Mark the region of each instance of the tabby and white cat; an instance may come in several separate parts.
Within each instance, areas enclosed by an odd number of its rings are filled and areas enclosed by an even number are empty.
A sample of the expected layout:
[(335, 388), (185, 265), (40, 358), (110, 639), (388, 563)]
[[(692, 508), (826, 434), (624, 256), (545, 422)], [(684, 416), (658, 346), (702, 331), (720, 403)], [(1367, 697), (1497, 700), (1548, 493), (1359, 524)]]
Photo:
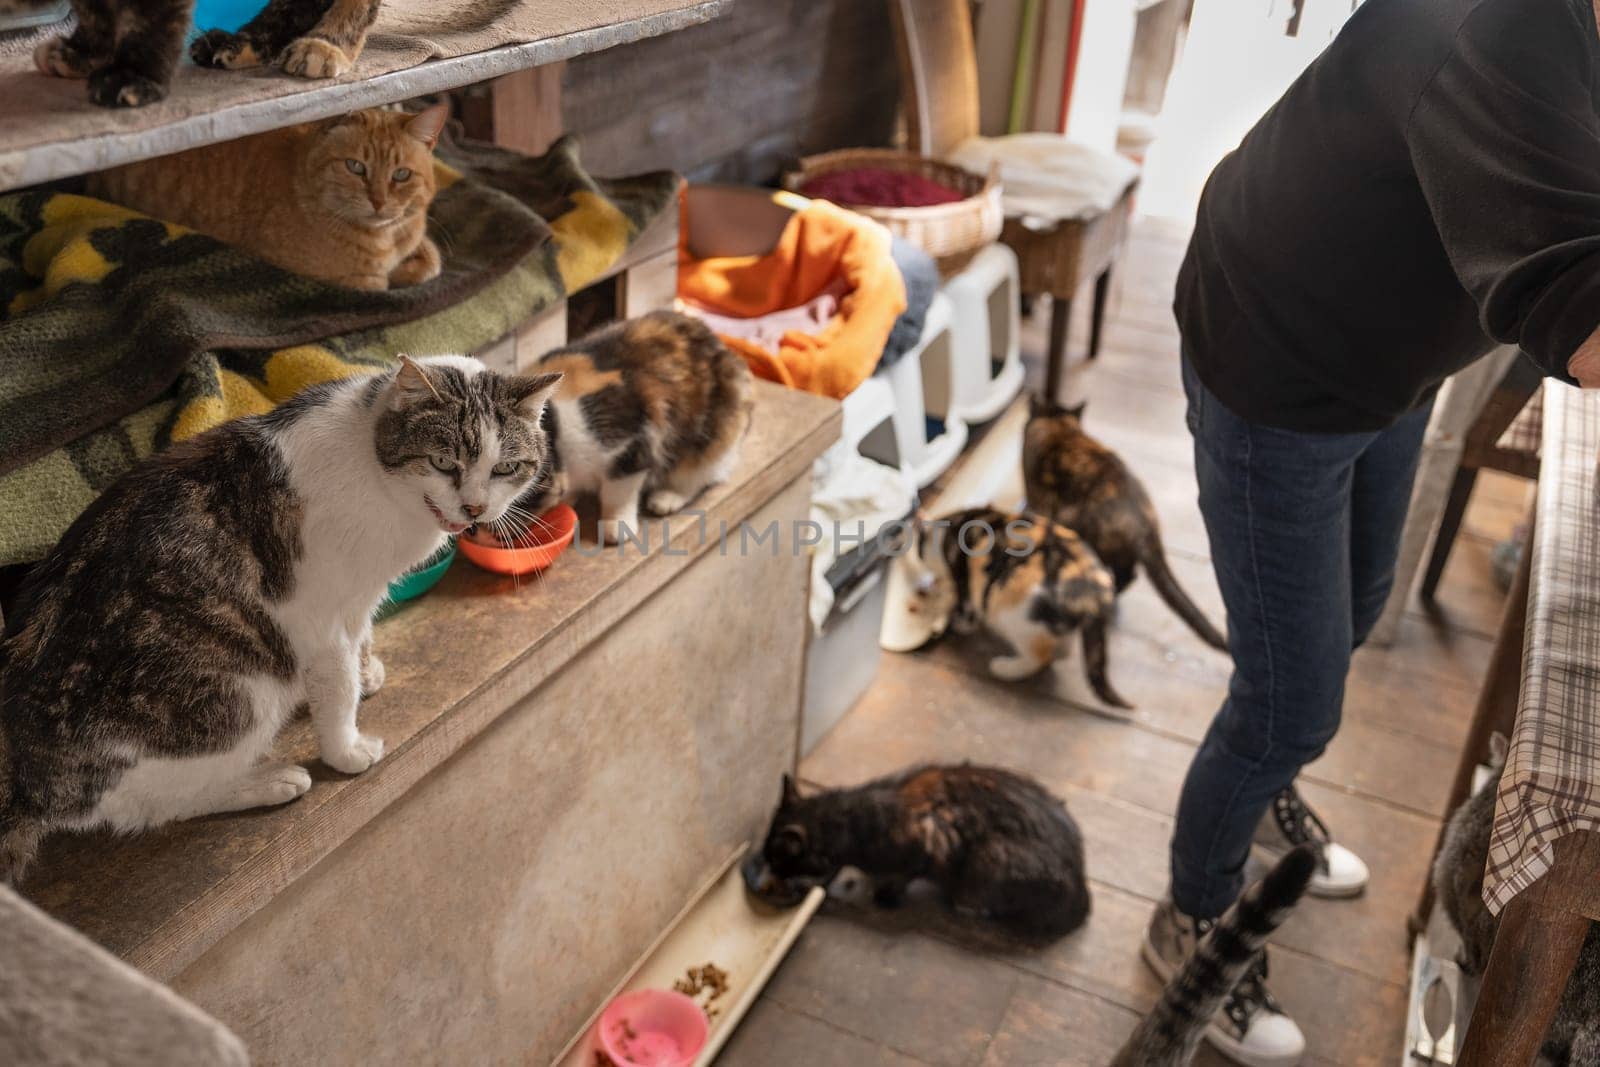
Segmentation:
[(439, 275), (442, 263), (439, 250), (427, 233), (427, 212), (436, 191), (432, 154), (449, 112), (443, 103), (416, 114), (374, 108), (319, 122), (299, 125), (107, 170), (88, 178), (90, 194), (196, 230), (250, 252), (285, 269), (354, 289), (377, 290), (420, 284)]
[[(1507, 738), (1497, 733), (1491, 739), (1490, 775), (1483, 785), (1452, 814), (1433, 871), (1433, 883), (1438, 901), (1462, 939), (1457, 961), (1467, 975), (1482, 976), (1488, 962), (1500, 920), (1489, 912), (1483, 900), (1483, 883), (1493, 826), (1498, 784), (1508, 751)], [(1592, 924), (1542, 1044), (1542, 1062), (1551, 1067), (1592, 1067), (1600, 1063), (1600, 924)]]
[(658, 517), (678, 511), (702, 490), (725, 481), (736, 462), (738, 447), (751, 421), (753, 385), (748, 367), (698, 318), (660, 310), (604, 328), (576, 343), (547, 353), (538, 363), (539, 370), (562, 373), (562, 381), (545, 414), (553, 455), (552, 479), (520, 502), (534, 514), (584, 493), (598, 493), (601, 542), (620, 544), (626, 531), (637, 531), (639, 504)]
[(1313, 847), (1302, 845), (1288, 852), (1261, 881), (1251, 886), (1211, 930), (1167, 984), (1160, 999), (1112, 1060), (1110, 1067), (1188, 1067), (1207, 1028), (1233, 988), (1255, 962), (1271, 934), (1286, 920), (1307, 889), (1318, 862)]
[(1080, 631), (1086, 676), (1097, 695), (1111, 707), (1132, 707), (1115, 692), (1107, 677), (1106, 625), (1114, 602), (1113, 576), (1075, 532), (1040, 516), (1006, 512), (993, 508), (975, 508), (916, 523), (914, 550), (897, 559), (896, 566), (908, 568), (908, 583), (913, 592), (911, 610), (942, 630), (946, 623), (958, 633), (972, 632), (980, 624), (1011, 645), (1014, 654), (991, 659), (990, 672), (1003, 680), (1022, 680), (1040, 672), (1069, 653), (1069, 636)]
[(262, 761), (282, 723), (302, 702), (308, 705), (324, 763), (344, 773), (361, 773), (381, 757), (384, 743), (357, 730), (357, 701), (383, 683), (383, 664), (369, 653), (372, 614), (392, 578), (429, 556), (469, 524), (496, 521), (548, 463), (540, 415), (558, 377), (499, 376), (466, 356), (403, 361), (397, 370), (309, 388), (269, 414), (232, 421), (153, 456), (113, 484), (76, 520), (25, 584), (0, 647), (0, 880), (17, 881), (47, 831), (105, 826), (129, 832), (203, 814), (285, 803), (305, 793), (312, 781), (300, 765)]
[(1023, 468), (1028, 507), (1077, 531), (1112, 572), (1118, 594), (1130, 584), (1141, 566), (1159, 595), (1204, 642), (1226, 652), (1227, 640), (1179, 585), (1168, 564), (1162, 542), (1157, 514), (1141, 482), (1115, 453), (1082, 430), (1083, 405), (1064, 408), (1040, 396), (1030, 401), (1030, 418), (1024, 431)]

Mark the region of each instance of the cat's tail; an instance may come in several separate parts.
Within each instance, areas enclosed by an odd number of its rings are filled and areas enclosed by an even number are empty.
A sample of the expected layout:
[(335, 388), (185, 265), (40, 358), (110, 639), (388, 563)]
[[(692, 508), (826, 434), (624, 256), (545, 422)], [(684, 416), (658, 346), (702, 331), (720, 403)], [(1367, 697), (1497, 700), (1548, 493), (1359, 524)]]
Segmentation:
[(1226, 637), (1216, 628), (1178, 583), (1169, 566), (1161, 540), (1158, 535), (1150, 538), (1140, 555), (1140, 560), (1152, 584), (1162, 599), (1208, 645), (1225, 652), (1229, 650)]
[(1205, 1029), (1260, 952), (1269, 936), (1283, 923), (1305, 891), (1319, 862), (1312, 846), (1302, 845), (1287, 853), (1261, 881), (1252, 885), (1208, 934), (1166, 986), (1161, 997), (1112, 1062), (1112, 1067), (1182, 1067), (1190, 1063)]

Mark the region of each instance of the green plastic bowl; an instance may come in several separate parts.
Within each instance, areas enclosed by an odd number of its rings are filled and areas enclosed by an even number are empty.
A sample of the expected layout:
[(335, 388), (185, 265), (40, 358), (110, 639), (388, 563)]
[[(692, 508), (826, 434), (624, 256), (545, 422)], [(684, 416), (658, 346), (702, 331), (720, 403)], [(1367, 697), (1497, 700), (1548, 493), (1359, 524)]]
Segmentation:
[(455, 558), (457, 552), (455, 538), (450, 538), (444, 546), (420, 565), (390, 583), (385, 601), (377, 613), (381, 618), (392, 612), (398, 605), (416, 598), (428, 591), (442, 579)]

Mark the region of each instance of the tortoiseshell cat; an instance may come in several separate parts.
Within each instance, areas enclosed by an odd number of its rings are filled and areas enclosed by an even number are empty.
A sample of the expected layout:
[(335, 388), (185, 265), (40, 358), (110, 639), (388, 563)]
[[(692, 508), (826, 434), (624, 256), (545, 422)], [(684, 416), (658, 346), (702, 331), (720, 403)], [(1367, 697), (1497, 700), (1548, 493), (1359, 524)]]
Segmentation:
[(1003, 769), (964, 764), (919, 767), (856, 787), (802, 797), (788, 775), (760, 855), (747, 864), (746, 881), (760, 895), (776, 903), (796, 903), (812, 885), (827, 885), (846, 865), (857, 868), (873, 880), (875, 901), (882, 907), (898, 907), (911, 881), (923, 878), (937, 884), (958, 916), (990, 923), (1026, 943), (1054, 941), (1082, 925), (1091, 909), (1082, 835), (1062, 802), (1033, 780)]
[(1318, 859), (1312, 847), (1302, 845), (1288, 852), (1261, 881), (1251, 886), (1219, 921), (1167, 984), (1162, 995), (1112, 1061), (1110, 1067), (1186, 1067), (1191, 1063), (1205, 1030), (1239, 980), (1252, 965), (1272, 933), (1287, 919), (1310, 883)]
[(427, 212), (436, 191), (432, 152), (449, 112), (445, 104), (415, 114), (377, 109), (362, 110), (339, 118), (295, 126), (114, 168), (89, 177), (89, 193), (166, 221), (181, 224), (243, 249), (288, 270), (351, 288), (376, 290), (420, 284), (439, 275), (442, 265), (439, 249), (427, 235)]
[(1118, 594), (1128, 586), (1142, 566), (1161, 598), (1210, 646), (1227, 652), (1227, 641), (1179, 585), (1166, 560), (1156, 512), (1142, 484), (1116, 454), (1082, 430), (1083, 404), (1067, 409), (1037, 395), (1030, 400), (1030, 418), (1024, 433), (1023, 472), (1029, 509), (1051, 517), (1081, 535), (1112, 572)]
[(0, 646), (0, 881), (18, 881), (46, 832), (104, 826), (127, 833), (189, 817), (289, 802), (311, 788), (308, 771), (294, 763), (263, 762), (281, 725), (302, 704), (308, 705), (323, 762), (342, 773), (362, 773), (382, 756), (384, 742), (357, 731), (357, 701), (383, 684), (383, 664), (370, 653), (371, 617), (393, 578), (427, 557), (471, 523), (496, 521), (548, 461), (539, 419), (556, 377), (500, 376), (468, 357), (441, 355), (384, 373), (313, 386), (268, 414), (234, 420), (149, 458), (112, 484), (72, 525), (27, 579)]
[[(1490, 776), (1482, 786), (1452, 814), (1432, 873), (1437, 900), (1462, 939), (1457, 961), (1467, 975), (1481, 976), (1487, 966), (1500, 920), (1489, 913), (1482, 896), (1499, 781), (1509, 748), (1505, 737), (1497, 733), (1491, 739)], [(1592, 1067), (1600, 1063), (1600, 924), (1592, 924), (1544, 1040), (1541, 1061), (1553, 1067)]]
[(991, 659), (990, 672), (1002, 680), (1020, 680), (1038, 673), (1069, 653), (1069, 635), (1080, 631), (1086, 677), (1097, 695), (1110, 706), (1129, 708), (1107, 679), (1106, 625), (1115, 599), (1111, 573), (1074, 531), (1036, 515), (1005, 512), (995, 508), (972, 508), (930, 520), (917, 520), (914, 551), (897, 559), (896, 566), (911, 568), (912, 611), (963, 634), (981, 625), (1011, 645), (1014, 654)]
[(380, 0), (272, 0), (265, 8), (235, 33), (212, 28), (192, 43), (189, 53), (198, 66), (235, 69), (277, 64), (289, 74), (313, 79), (338, 77), (349, 72), (362, 52), (369, 31), (380, 10)]
[[(34, 64), (40, 72), (58, 77), (88, 80), (88, 100), (105, 107), (139, 107), (165, 98), (182, 52), (182, 48), (195, 0), (71, 0), (77, 25), (71, 34), (46, 40), (34, 50)], [(44, 6), (50, 0), (0, 0), (0, 14), (30, 11)]]
[(700, 319), (660, 310), (613, 325), (542, 357), (537, 369), (564, 375), (545, 416), (553, 453), (552, 477), (519, 502), (534, 514), (584, 493), (599, 494), (601, 542), (620, 544), (626, 530), (637, 530), (640, 501), (653, 516), (675, 513), (702, 490), (725, 481), (737, 459), (737, 448), (751, 420), (753, 384), (748, 367)]

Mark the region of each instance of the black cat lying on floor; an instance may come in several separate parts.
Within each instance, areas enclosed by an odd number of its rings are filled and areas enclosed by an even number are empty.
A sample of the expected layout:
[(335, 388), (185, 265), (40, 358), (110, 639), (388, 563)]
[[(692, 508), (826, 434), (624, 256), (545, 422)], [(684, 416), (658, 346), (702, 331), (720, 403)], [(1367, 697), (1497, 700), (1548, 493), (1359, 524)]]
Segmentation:
[(797, 903), (813, 885), (827, 885), (847, 865), (873, 879), (875, 902), (881, 907), (899, 906), (910, 882), (923, 878), (937, 885), (958, 917), (990, 924), (1020, 941), (1037, 944), (1056, 940), (1083, 924), (1090, 910), (1081, 833), (1062, 802), (1034, 781), (1002, 769), (964, 764), (917, 768), (856, 787), (802, 797), (791, 779), (785, 775), (782, 797), (760, 854), (751, 856), (744, 870), (747, 886), (760, 898), (779, 904)]

